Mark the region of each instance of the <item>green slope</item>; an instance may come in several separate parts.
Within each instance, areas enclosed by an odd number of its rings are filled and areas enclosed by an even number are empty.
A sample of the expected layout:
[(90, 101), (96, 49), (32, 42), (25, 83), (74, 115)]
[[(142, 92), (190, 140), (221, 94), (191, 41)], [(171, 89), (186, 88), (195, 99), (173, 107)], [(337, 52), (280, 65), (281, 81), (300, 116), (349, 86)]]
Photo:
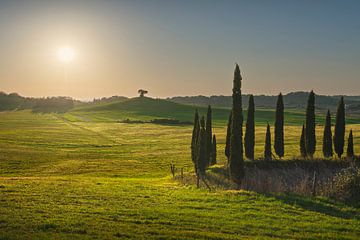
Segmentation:
[[(34, 114), (29, 111), (0, 112), (0, 239), (162, 239), (262, 239), (359, 239), (360, 231), (360, 208), (333, 201), (322, 197), (311, 198), (281, 194), (263, 194), (245, 191), (228, 191), (217, 189), (209, 192), (206, 188), (195, 189), (195, 180), (188, 185), (184, 185), (179, 181), (171, 179), (169, 164), (174, 163), (179, 171), (184, 166), (185, 173), (193, 171), (190, 153), (191, 126), (165, 126), (150, 124), (127, 124), (92, 122), (69, 122), (58, 114)], [(298, 139), (300, 127), (296, 126), (288, 129), (286, 136), (286, 150), (298, 155)], [(225, 127), (213, 129), (217, 136), (219, 164), (225, 164), (227, 160), (223, 153), (226, 131)], [(257, 127), (257, 152), (262, 155), (265, 126)], [(360, 152), (359, 146), (360, 138), (355, 134), (355, 152)], [(352, 125), (354, 131), (359, 132), (360, 126)]]
[[(156, 118), (170, 118), (177, 119), (181, 121), (192, 121), (195, 110), (199, 110), (200, 115), (205, 115), (207, 108), (202, 106), (185, 105), (161, 99), (156, 99), (145, 97), (139, 97), (121, 101), (96, 105), (90, 105), (76, 108), (64, 116), (71, 121), (84, 121), (107, 122), (112, 122), (126, 119), (139, 120), (150, 120)], [(256, 124), (265, 124), (268, 122), (273, 123), (275, 114), (273, 110), (267, 109), (257, 109), (255, 115)], [(305, 119), (304, 113), (299, 111), (290, 110), (285, 112), (285, 120), (288, 125), (301, 125)], [(213, 108), (213, 117), (215, 124), (226, 124), (230, 110), (225, 108)], [(319, 114), (317, 119), (318, 124), (322, 125), (324, 121), (324, 116)], [(360, 123), (360, 119), (348, 119), (348, 123)], [(244, 116), (246, 121), (246, 111), (244, 111)]]

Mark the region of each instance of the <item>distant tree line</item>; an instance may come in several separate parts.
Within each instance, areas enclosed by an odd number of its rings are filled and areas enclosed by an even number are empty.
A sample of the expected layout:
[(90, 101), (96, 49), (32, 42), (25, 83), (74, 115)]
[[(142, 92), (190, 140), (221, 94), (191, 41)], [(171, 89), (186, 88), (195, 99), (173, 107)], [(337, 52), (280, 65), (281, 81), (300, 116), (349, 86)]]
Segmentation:
[(128, 99), (127, 97), (121, 96), (113, 96), (109, 97), (95, 98), (94, 98), (92, 102), (89, 102), (89, 104), (94, 103), (108, 103), (118, 101), (123, 101)]
[[(250, 160), (254, 160), (255, 139), (255, 109), (254, 96), (250, 95), (248, 99), (248, 104), (247, 119), (244, 140), (243, 137), (243, 130), (242, 100), (241, 85), (242, 79), (239, 66), (236, 63), (233, 82), (232, 107), (228, 120), (225, 147), (225, 155), (228, 160), (228, 166), (230, 179), (240, 187), (243, 178), (245, 174), (244, 163), (244, 152), (246, 158)], [(211, 114), (210, 104), (208, 108), (206, 123), (204, 117), (199, 120), (198, 111), (195, 112), (194, 126), (193, 130), (191, 147), (192, 159), (198, 179), (204, 179), (207, 167), (216, 164), (216, 139), (214, 134), (212, 141)], [(345, 107), (344, 98), (341, 97), (337, 107), (334, 131), (334, 136), (332, 135), (330, 110), (327, 111), (324, 128), (323, 135), (322, 151), (324, 158), (332, 158), (334, 151), (339, 159), (343, 156), (345, 143)], [(284, 102), (283, 95), (280, 93), (277, 98), (276, 105), (274, 131), (274, 155), (272, 151), (271, 134), (270, 123), (267, 124), (266, 129), (264, 151), (264, 160), (270, 160), (277, 158), (282, 159), (285, 155), (284, 126)], [(303, 124), (300, 139), (300, 156), (303, 158), (313, 159), (316, 149), (316, 133), (315, 94), (312, 90), (308, 95), (306, 110), (305, 124)], [(354, 159), (353, 135), (353, 131), (350, 130), (347, 143), (348, 143), (346, 156), (350, 159)]]
[(34, 112), (65, 112), (73, 108), (76, 101), (71, 98), (67, 97), (57, 97), (37, 98), (23, 97), (16, 93), (7, 94), (3, 92), (0, 92), (0, 111), (22, 110), (26, 109), (30, 109)]
[[(232, 104), (232, 96), (198, 96), (186, 96), (172, 97), (167, 100), (174, 102), (184, 104), (202, 106), (206, 106), (211, 105), (212, 107), (216, 107), (231, 108)], [(289, 109), (302, 109), (306, 107), (307, 103), (308, 96), (309, 92), (293, 92), (283, 95), (284, 106)], [(317, 110), (325, 112), (329, 109), (332, 111), (336, 110), (337, 103), (338, 103), (341, 97), (337, 95), (333, 96), (320, 95), (316, 94)], [(253, 96), (256, 108), (268, 108), (272, 109), (276, 104), (278, 96), (262, 95)], [(346, 96), (346, 108), (349, 113), (360, 113), (360, 96)], [(252, 94), (242, 94), (242, 101), (247, 103), (251, 95)]]
[(66, 112), (70, 110), (74, 107), (74, 100), (68, 97), (46, 97), (48, 98), (44, 98), (36, 99), (35, 104), (32, 109), (34, 113), (35, 112), (48, 113), (53, 112), (62, 113)]

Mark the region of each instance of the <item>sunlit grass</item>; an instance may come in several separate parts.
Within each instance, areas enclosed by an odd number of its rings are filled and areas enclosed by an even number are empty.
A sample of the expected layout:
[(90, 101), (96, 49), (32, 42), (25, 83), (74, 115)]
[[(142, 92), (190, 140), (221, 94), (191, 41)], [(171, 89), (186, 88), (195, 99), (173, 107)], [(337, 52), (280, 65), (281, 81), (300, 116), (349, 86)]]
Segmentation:
[[(192, 171), (189, 145), (192, 126), (166, 126), (150, 124), (124, 124), (120, 123), (69, 119), (70, 114), (63, 115), (51, 114), (35, 114), (25, 111), (0, 113), (0, 239), (75, 238), (93, 239), (116, 238), (151, 239), (169, 238), (178, 239), (236, 239), (242, 237), (264, 238), (273, 237), (286, 239), (291, 238), (357, 238), (360, 234), (360, 209), (319, 198), (315, 199), (294, 196), (278, 195), (269, 196), (250, 192), (222, 191), (209, 192), (204, 189), (197, 190), (192, 186), (184, 186), (170, 178), (170, 163), (174, 163), (179, 168), (184, 167), (186, 171)], [(286, 126), (286, 159), (300, 154), (298, 144), (301, 129), (300, 125)], [(226, 125), (219, 123), (214, 129), (219, 144), (218, 153), (220, 164), (225, 163), (224, 148)], [(258, 124), (256, 131), (256, 156), (261, 158), (263, 151), (265, 129), (264, 124)], [(360, 153), (360, 137), (355, 133), (360, 132), (360, 125), (350, 125), (347, 129), (353, 128), (355, 136), (355, 151)], [(318, 126), (318, 156), (321, 156), (321, 139), (322, 127)]]

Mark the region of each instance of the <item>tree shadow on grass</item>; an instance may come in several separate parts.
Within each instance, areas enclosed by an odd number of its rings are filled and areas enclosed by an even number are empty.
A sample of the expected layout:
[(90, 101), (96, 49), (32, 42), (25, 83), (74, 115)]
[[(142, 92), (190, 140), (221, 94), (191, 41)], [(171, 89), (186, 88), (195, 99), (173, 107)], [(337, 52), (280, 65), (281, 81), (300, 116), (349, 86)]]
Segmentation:
[(332, 199), (320, 198), (313, 198), (296, 195), (274, 194), (265, 194), (274, 198), (286, 204), (294, 206), (299, 207), (305, 210), (316, 212), (330, 216), (346, 219), (353, 219), (360, 220), (360, 210), (359, 206), (349, 205), (331, 200)]

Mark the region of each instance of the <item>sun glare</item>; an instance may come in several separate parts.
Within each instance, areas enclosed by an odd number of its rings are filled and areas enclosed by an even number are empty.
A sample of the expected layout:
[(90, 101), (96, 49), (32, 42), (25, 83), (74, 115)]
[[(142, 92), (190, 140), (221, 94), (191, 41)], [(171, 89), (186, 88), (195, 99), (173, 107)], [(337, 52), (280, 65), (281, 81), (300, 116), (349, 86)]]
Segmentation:
[(73, 49), (69, 47), (61, 47), (60, 49), (59, 47), (57, 54), (58, 58), (61, 62), (68, 63), (73, 61), (75, 57), (75, 53), (74, 49)]

